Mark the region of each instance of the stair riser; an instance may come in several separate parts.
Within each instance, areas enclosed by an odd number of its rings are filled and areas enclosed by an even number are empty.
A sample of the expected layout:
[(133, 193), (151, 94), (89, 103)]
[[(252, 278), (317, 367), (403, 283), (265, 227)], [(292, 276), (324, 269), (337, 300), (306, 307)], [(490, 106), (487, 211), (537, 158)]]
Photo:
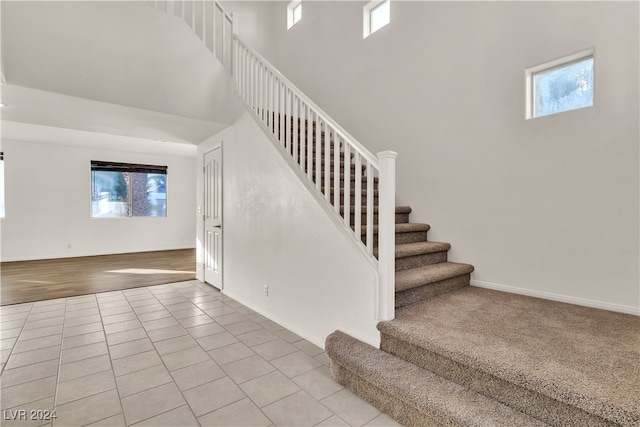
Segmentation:
[[(355, 187), (356, 181), (352, 174), (350, 181), (350, 185), (349, 194), (350, 196), (355, 194)], [(361, 191), (367, 191), (367, 182), (365, 177), (361, 182)], [(340, 189), (344, 191), (344, 180), (342, 177), (340, 180)], [(373, 184), (373, 189), (374, 191), (378, 190), (378, 183), (376, 180)], [(321, 180), (321, 184), (324, 189), (325, 179), (323, 175)], [(333, 187), (334, 183), (333, 176), (330, 181), (330, 186)], [(315, 177), (313, 177), (314, 183), (315, 181)]]
[[(410, 243), (428, 241), (427, 234), (429, 233), (426, 231), (422, 232), (411, 232), (395, 233), (395, 240), (396, 244)], [(378, 246), (378, 234), (374, 234), (374, 245)]]
[[(409, 222), (408, 218), (409, 214), (396, 213), (395, 216), (395, 222), (396, 224), (401, 223), (407, 223)], [(361, 225), (365, 225), (367, 220), (365, 214), (361, 215)], [(375, 225), (377, 225), (379, 221), (378, 214), (374, 214), (373, 217), (373, 221)], [(355, 222), (355, 214), (352, 213), (350, 216), (350, 223), (352, 226)]]
[(395, 307), (398, 308), (412, 304), (435, 297), (439, 295), (459, 289), (469, 285), (470, 279), (470, 274), (459, 276), (418, 287), (398, 292), (395, 295)]
[(441, 252), (437, 252), (426, 254), (417, 255), (408, 257), (400, 258), (396, 258), (396, 264), (395, 271), (399, 271), (438, 263), (447, 261), (447, 254), (446, 250)]
[[(355, 190), (355, 173), (349, 173), (350, 191), (351, 195)], [(338, 175), (340, 189), (344, 191), (344, 177), (345, 179), (344, 169), (341, 169)], [(361, 173), (361, 178), (362, 186), (361, 191), (366, 191), (367, 187), (366, 183), (367, 181), (367, 177), (365, 173)], [(333, 190), (335, 178), (333, 171), (331, 171), (330, 180), (330, 185)], [(374, 190), (378, 189), (377, 185), (379, 180), (379, 177), (374, 177), (373, 182)], [(311, 171), (311, 175), (313, 180), (315, 181), (316, 175), (316, 171), (314, 166)], [(324, 184), (325, 178), (324, 170), (322, 167), (321, 172), (321, 180)], [(301, 168), (307, 175), (307, 165), (305, 164)]]
[[(324, 166), (325, 152), (324, 148), (322, 148), (319, 153), (314, 149), (312, 152), (312, 162), (315, 169), (315, 163), (314, 159), (321, 157), (323, 161), (321, 162)], [(330, 155), (330, 164), (334, 165), (334, 160), (335, 158), (333, 149), (331, 149), (329, 153)], [(296, 152), (296, 157), (299, 165), (302, 157), (300, 148)], [(308, 159), (308, 152), (306, 149), (303, 151), (304, 155), (304, 161), (306, 166)], [(342, 162), (345, 160), (344, 153), (340, 152), (339, 157), (339, 161)], [(290, 147), (287, 151), (292, 157), (294, 152)]]
[(409, 213), (396, 213), (395, 216), (395, 222), (396, 224), (403, 223), (408, 223), (409, 221)]
[[(325, 147), (323, 143), (319, 150), (314, 147), (312, 149), (312, 162), (315, 169), (315, 160), (320, 160), (323, 165), (326, 162)], [(305, 164), (307, 163), (308, 159), (309, 152), (305, 145), (303, 149), (302, 150), (300, 146), (295, 150), (298, 163), (303, 153), (304, 155)], [(333, 146), (332, 146), (329, 152), (329, 161), (332, 166), (335, 162), (335, 152)], [(345, 158), (343, 151), (339, 151), (338, 154), (341, 165), (343, 165)], [(292, 147), (289, 147), (286, 151), (292, 156), (293, 156), (294, 151)], [(350, 153), (350, 158), (354, 157), (353, 153)], [(356, 165), (353, 162), (352, 165)]]
[[(355, 205), (355, 196), (351, 191), (350, 196), (350, 203), (351, 205)], [(379, 200), (378, 196), (374, 196), (374, 198), (373, 200), (374, 206), (378, 206), (379, 204)], [(366, 201), (366, 194), (361, 194), (361, 203), (365, 203)], [(343, 199), (343, 195), (341, 195), (341, 200)]]
[(455, 361), (447, 357), (407, 342), (385, 333), (381, 332), (381, 340), (380, 349), (430, 371), (450, 381), (454, 382), (518, 410), (532, 417), (553, 425), (576, 426), (613, 426), (614, 424), (575, 407), (501, 379), (489, 373), (480, 371)]
[[(356, 169), (355, 165), (350, 165), (350, 176), (355, 176), (356, 170)], [(325, 171), (325, 166), (323, 162), (320, 167), (321, 175), (324, 175)], [(311, 167), (311, 170), (314, 176), (315, 176), (316, 167), (314, 162)], [(330, 169), (331, 174), (333, 174), (335, 170), (334, 164), (332, 163), (331, 162)], [(339, 172), (344, 174), (345, 169), (343, 164), (339, 167)], [(305, 162), (304, 168), (305, 174), (308, 170), (308, 166)], [(363, 167), (361, 176), (365, 176), (366, 172)]]
[(389, 393), (337, 363), (332, 360), (330, 366), (331, 373), (336, 381), (364, 399), (383, 412), (386, 413), (403, 425), (408, 427), (441, 426), (435, 419), (417, 410), (413, 406), (406, 403), (401, 399)]
[[(350, 195), (350, 205), (355, 205), (355, 195), (351, 190)], [(366, 191), (363, 190), (361, 194), (361, 203), (366, 203), (366, 195), (367, 197)], [(379, 206), (379, 196), (375, 195), (373, 200), (374, 206)], [(344, 194), (340, 193), (339, 196), (339, 200), (341, 205), (345, 204), (344, 203)], [(332, 188), (330, 191), (330, 200), (333, 205), (334, 192)], [(320, 190), (325, 195), (324, 186)]]
[[(326, 145), (324, 140), (321, 140), (320, 147), (316, 143), (315, 139), (312, 139), (311, 150), (314, 153), (321, 151), (323, 154), (326, 150)], [(296, 150), (299, 154), (303, 149), (305, 153), (305, 157), (309, 150), (308, 141), (304, 140), (300, 141), (296, 144)], [(330, 152), (332, 155), (335, 151), (335, 145), (332, 141), (330, 144)], [(341, 158), (344, 158), (344, 151), (339, 150), (340, 155), (341, 153)], [(289, 145), (291, 151), (293, 151), (292, 145), (294, 145), (293, 143)]]

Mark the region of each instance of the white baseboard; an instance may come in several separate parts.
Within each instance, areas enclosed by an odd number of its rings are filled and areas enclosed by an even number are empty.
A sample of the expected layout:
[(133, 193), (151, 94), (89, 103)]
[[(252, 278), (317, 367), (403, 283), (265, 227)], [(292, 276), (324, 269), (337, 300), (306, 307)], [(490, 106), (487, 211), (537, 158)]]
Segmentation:
[[(276, 323), (317, 346), (323, 349), (325, 348), (325, 341), (326, 337), (321, 337), (302, 329), (298, 326), (291, 323), (283, 319), (279, 316), (273, 313), (264, 310), (260, 307), (246, 301), (233, 292), (226, 291), (223, 287), (222, 293), (242, 304), (250, 309)], [(359, 340), (378, 348), (379, 346), (379, 341), (373, 340), (358, 334), (353, 334), (351, 331), (337, 328)]]
[(584, 306), (640, 316), (640, 308), (604, 302), (582, 298), (546, 292), (527, 289), (504, 285), (472, 279), (469, 284), (473, 286), (495, 290), (534, 297), (572, 304)]

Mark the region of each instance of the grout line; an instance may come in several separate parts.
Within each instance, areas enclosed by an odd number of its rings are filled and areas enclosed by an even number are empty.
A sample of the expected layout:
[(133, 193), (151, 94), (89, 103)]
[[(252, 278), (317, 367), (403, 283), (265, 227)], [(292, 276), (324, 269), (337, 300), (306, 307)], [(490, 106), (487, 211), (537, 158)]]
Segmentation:
[[(61, 341), (60, 342), (60, 348), (58, 356), (58, 368), (56, 374), (56, 384), (54, 394), (53, 407), (51, 408), (52, 412), (56, 411), (58, 395), (59, 380), (59, 376), (62, 363), (61, 364), (62, 356), (62, 344), (64, 337), (64, 319), (66, 319), (66, 297), (62, 300), (64, 301), (63, 318), (62, 330), (60, 334)], [(57, 418), (51, 421), (52, 426)]]
[[(254, 312), (247, 313), (239, 310), (246, 307), (226, 296), (216, 289), (212, 287), (210, 288), (216, 292), (210, 292), (209, 289), (205, 289), (200, 286), (200, 282), (190, 281), (186, 282), (177, 282), (182, 285), (177, 288), (168, 284), (148, 286), (144, 287), (156, 300), (163, 308), (160, 310), (166, 310), (171, 318), (175, 320), (178, 324), (169, 327), (179, 326), (185, 333), (184, 335), (163, 339), (157, 342), (153, 342), (139, 317), (139, 315), (131, 305), (131, 303), (122, 291), (116, 291), (122, 294), (127, 302), (127, 306), (131, 309), (135, 318), (123, 320), (119, 322), (108, 323), (111, 325), (129, 321), (137, 320), (141, 324), (141, 328), (144, 332), (146, 337), (140, 338), (134, 340), (126, 341), (117, 344), (129, 343), (141, 339), (147, 339), (152, 345), (153, 350), (160, 359), (161, 363), (153, 366), (163, 366), (170, 376), (172, 381), (126, 396), (128, 398), (172, 383), (178, 390), (183, 399), (185, 404), (154, 415), (144, 420), (137, 421), (141, 422), (167, 413), (186, 406), (191, 412), (194, 418), (200, 423), (199, 418), (210, 414), (227, 406), (238, 402), (246, 398), (274, 425), (274, 421), (267, 415), (249, 395), (244, 392), (240, 386), (259, 378), (278, 372), (297, 387), (296, 391), (264, 406), (266, 407), (278, 402), (296, 393), (303, 392), (314, 401), (319, 403), (328, 410), (331, 414), (327, 419), (335, 416), (341, 418), (303, 388), (293, 381), (293, 379), (319, 368), (317, 367), (296, 375), (296, 377), (290, 378), (275, 366), (268, 360), (253, 350), (254, 347), (271, 342), (275, 340), (265, 342), (250, 346), (237, 337), (258, 331), (264, 331), (273, 335), (290, 345), (294, 345), (301, 340), (290, 343), (282, 338), (277, 332), (284, 331), (288, 331), (285, 327), (277, 331), (272, 331), (262, 326), (262, 323), (271, 320), (267, 318), (263, 322), (257, 322), (249, 318)], [(207, 354), (209, 359), (186, 366), (180, 369), (187, 368), (199, 364), (212, 361), (222, 369), (223, 377), (208, 382), (182, 391), (178, 386), (170, 370), (168, 369), (163, 357), (172, 354), (182, 351), (193, 349), (194, 348), (200, 348), (200, 350)], [(244, 397), (221, 407), (208, 412), (197, 417), (183, 393), (201, 386), (221, 379), (227, 377), (241, 390)], [(217, 348), (222, 348), (239, 343), (245, 346), (251, 350), (253, 354), (243, 358), (226, 363), (223, 365), (217, 363), (198, 341), (198, 339), (216, 334), (211, 334), (196, 338), (191, 335), (189, 329), (205, 326), (208, 325), (218, 325), (224, 330), (218, 333), (228, 333), (239, 341), (231, 344)], [(274, 370), (261, 375), (241, 383), (238, 383), (229, 376), (223, 367), (229, 364), (245, 360), (256, 355), (262, 360), (268, 363)], [(193, 302), (200, 297), (208, 298), (200, 303), (204, 304), (214, 301), (220, 301), (224, 304), (219, 308), (228, 307), (242, 315), (243, 320), (226, 325), (222, 325), (217, 322), (215, 318), (198, 306), (199, 303)], [(113, 360), (107, 338), (106, 326), (103, 319), (110, 316), (104, 316), (99, 306), (100, 301), (97, 297), (98, 294), (93, 294), (94, 298), (98, 303), (98, 312), (102, 329), (101, 331), (104, 338), (104, 343), (107, 347), (107, 352), (106, 354), (109, 358), (110, 370), (114, 380), (116, 392), (120, 401), (120, 413), (128, 426), (122, 403), (123, 397), (120, 396), (120, 391), (118, 390), (115, 372), (113, 365)], [(170, 352), (163, 355), (159, 354), (156, 344), (172, 339), (177, 339), (182, 337), (186, 337), (195, 342), (194, 346)], [(174, 316), (174, 312), (167, 309), (168, 306), (174, 305), (188, 302), (193, 306), (187, 310), (194, 308), (198, 309), (193, 316), (185, 317), (179, 320)], [(168, 291), (159, 294), (162, 299), (162, 294), (173, 292), (180, 294), (180, 298), (184, 298), (184, 301), (172, 303), (166, 305), (162, 300), (158, 299), (154, 293), (150, 289), (156, 286), (161, 286)], [(256, 330), (234, 334), (226, 328), (230, 326), (245, 320), (246, 319), (261, 327)], [(186, 327), (179, 321), (203, 315), (204, 314), (214, 322)], [(57, 402), (57, 388), (60, 383), (57, 382), (62, 364), (61, 362), (62, 342), (60, 348), (60, 353), (58, 357), (58, 372), (56, 375), (56, 393), (54, 396), (54, 410)], [(70, 363), (78, 362), (92, 359), (100, 357), (105, 355), (97, 355), (87, 358), (78, 360)], [(307, 354), (299, 348), (296, 350), (312, 358), (316, 357)], [(343, 390), (344, 388), (324, 397), (325, 399)], [(128, 373), (131, 374), (150, 368), (148, 367)], [(79, 336), (94, 333), (99, 331), (95, 331), (84, 334), (74, 335)], [(85, 396), (75, 400), (97, 395), (93, 394)], [(88, 375), (106, 372), (107, 370), (96, 372)], [(16, 345), (22, 332), (21, 329), (21, 334), (16, 337)], [(33, 304), (29, 311), (29, 317), (33, 308)], [(131, 330), (119, 331), (113, 333), (132, 331)], [(139, 352), (128, 356), (140, 354), (145, 352)], [(114, 414), (104, 419), (117, 416)], [(84, 345), (72, 348), (80, 348), (87, 345)], [(99, 422), (103, 420), (96, 420), (91, 423)], [(68, 301), (65, 298), (65, 308)], [(104, 390), (99, 393), (102, 393), (111, 390)], [(233, 302), (232, 306), (226, 303)], [(65, 321), (67, 310), (65, 309)], [(82, 378), (82, 377), (72, 379), (74, 380)], [(64, 383), (72, 380), (68, 380), (61, 383)], [(26, 325), (28, 320), (24, 320)], [(77, 327), (83, 325), (73, 325)], [(116, 315), (125, 313), (116, 313)], [(320, 367), (325, 366), (323, 363)], [(135, 288), (137, 290), (143, 288)], [(130, 311), (125, 312), (130, 314)], [(96, 343), (86, 344), (91, 345)], [(214, 299), (207, 299), (210, 297)], [(277, 360), (278, 358), (272, 359)]]
[[(30, 316), (31, 316), (35, 302), (32, 302), (27, 316), (21, 328), (20, 327), (20, 332), (16, 338), (16, 340), (12, 347), (8, 357), (6, 361), (0, 370), (0, 377), (4, 372), (9, 362), (14, 353), (15, 348), (18, 343), (23, 332), (25, 331), (24, 328), (28, 322)], [(29, 366), (28, 364), (23, 366)], [(14, 354), (19, 354), (18, 352)], [(61, 343), (60, 346), (61, 348)], [(49, 347), (44, 347), (47, 348)], [(59, 357), (60, 359), (60, 354)], [(49, 359), (52, 360), (54, 359)]]
[[(163, 366), (169, 374), (176, 389), (177, 389), (185, 403), (186, 404), (176, 408), (172, 409), (159, 414), (156, 414), (144, 420), (138, 422), (142, 422), (149, 419), (163, 414), (179, 408), (185, 405), (190, 410), (195, 420), (200, 424), (200, 422), (189, 402), (185, 396), (183, 392), (177, 384), (174, 377), (171, 373), (172, 371), (167, 367), (165, 362), (161, 355), (158, 353), (157, 348), (154, 342), (149, 337), (155, 352), (159, 357)], [(199, 347), (199, 343), (189, 334), (188, 330), (180, 325), (180, 326), (186, 333), (189, 337), (195, 341)], [(177, 321), (172, 312), (167, 310), (173, 319)], [(205, 350), (205, 354), (211, 359), (211, 357)], [(161, 303), (165, 309), (166, 311), (166, 306)], [(167, 341), (165, 340), (161, 340), (157, 342)], [(200, 363), (207, 362), (205, 361), (199, 362)], [(172, 338), (178, 338), (177, 336)], [(192, 364), (188, 366), (193, 366)], [(203, 351), (202, 347), (200, 347)]]
[[(120, 408), (120, 412), (126, 424), (126, 419), (122, 404), (122, 400), (118, 389), (117, 384), (114, 367), (113, 366), (113, 360), (111, 356), (110, 348), (107, 339), (107, 335), (104, 329), (105, 325), (104, 325), (102, 313), (99, 308), (100, 323), (101, 322), (103, 328), (102, 329), (105, 341), (105, 345), (107, 349), (107, 354), (109, 358), (109, 363), (111, 368), (111, 372), (113, 376), (114, 383), (117, 396)], [(105, 419), (109, 418), (112, 416), (104, 418)], [(96, 295), (96, 300), (98, 299)], [(102, 420), (98, 420), (97, 422)]]

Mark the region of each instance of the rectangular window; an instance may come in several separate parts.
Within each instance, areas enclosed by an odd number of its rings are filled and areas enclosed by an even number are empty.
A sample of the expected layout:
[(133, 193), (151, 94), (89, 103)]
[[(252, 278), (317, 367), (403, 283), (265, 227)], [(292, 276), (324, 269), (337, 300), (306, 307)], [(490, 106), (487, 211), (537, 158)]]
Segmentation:
[(527, 99), (526, 118), (533, 118), (586, 107), (593, 105), (594, 93), (594, 51), (591, 49), (586, 51), (531, 68), (526, 71), (527, 89)]
[(371, 10), (371, 33), (373, 33), (386, 25), (390, 23), (390, 6), (389, 1), (384, 1)]
[(167, 207), (167, 166), (158, 166), (98, 161), (91, 161), (92, 181), (92, 217), (96, 218), (133, 217), (147, 216), (166, 217)]
[(0, 218), (4, 218), (5, 216), (5, 203), (4, 180), (4, 153), (0, 151)]
[(296, 23), (301, 20), (302, 16), (302, 4), (301, 0), (295, 0), (290, 2), (287, 8), (287, 29), (289, 29)]
[(302, 6), (300, 1), (294, 8), (293, 11), (293, 20), (294, 24), (298, 22), (302, 17)]
[(390, 0), (374, 0), (364, 6), (363, 13), (363, 38), (367, 37), (386, 25), (390, 23)]

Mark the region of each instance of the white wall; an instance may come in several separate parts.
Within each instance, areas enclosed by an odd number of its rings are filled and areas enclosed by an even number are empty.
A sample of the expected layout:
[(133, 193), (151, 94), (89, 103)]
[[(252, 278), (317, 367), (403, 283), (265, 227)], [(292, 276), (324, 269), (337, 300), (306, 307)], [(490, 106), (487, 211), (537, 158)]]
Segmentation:
[[(379, 342), (375, 319), (376, 271), (336, 227), (259, 126), (247, 112), (235, 124), (198, 146), (198, 170), (202, 170), (203, 155), (222, 142), (223, 156), (223, 219), (224, 249), (223, 292), (228, 295), (322, 347), (326, 336), (335, 330), (340, 329), (375, 345)], [(201, 207), (203, 198), (203, 173), (198, 175), (197, 203)], [(203, 279), (202, 263), (199, 257), (197, 278)], [(197, 236), (203, 236), (202, 220), (199, 215)], [(263, 296), (263, 285), (269, 285), (269, 296)]]
[[(474, 284), (628, 312), (639, 312), (639, 112), (639, 4), (635, 2), (391, 2), (391, 24), (366, 39), (362, 40), (362, 2), (303, 2), (303, 19), (287, 32), (286, 27), (286, 2), (275, 3), (276, 67), (374, 153), (385, 148), (397, 151), (397, 203), (413, 206), (412, 221), (432, 224), (431, 239), (452, 242), (451, 259), (475, 264)], [(524, 120), (524, 68), (595, 46), (595, 106), (581, 110), (530, 120)]]
[[(195, 222), (194, 218), (195, 200), (195, 146), (192, 154), (185, 156), (156, 154), (146, 146), (138, 153), (129, 138), (130, 151), (118, 151), (90, 144), (91, 134), (86, 132), (85, 147), (3, 139), (2, 144), (5, 160), (6, 217), (2, 221), (1, 249), (2, 261), (41, 259), (186, 248), (195, 248)], [(168, 165), (167, 218), (91, 219), (91, 160), (99, 160), (164, 165)], [(111, 136), (116, 144), (121, 137)]]
[(236, 30), (241, 39), (264, 57), (272, 63), (275, 59), (274, 26), (274, 8), (272, 2), (266, 1), (222, 1), (221, 4), (228, 13), (237, 13)]
[(233, 123), (235, 112), (226, 108), (227, 98), (233, 94), (228, 88), (229, 78), (223, 67), (184, 21), (170, 13), (145, 6), (143, 2), (118, 1), (2, 1), (2, 70), (7, 83), (100, 101), (220, 123)]

